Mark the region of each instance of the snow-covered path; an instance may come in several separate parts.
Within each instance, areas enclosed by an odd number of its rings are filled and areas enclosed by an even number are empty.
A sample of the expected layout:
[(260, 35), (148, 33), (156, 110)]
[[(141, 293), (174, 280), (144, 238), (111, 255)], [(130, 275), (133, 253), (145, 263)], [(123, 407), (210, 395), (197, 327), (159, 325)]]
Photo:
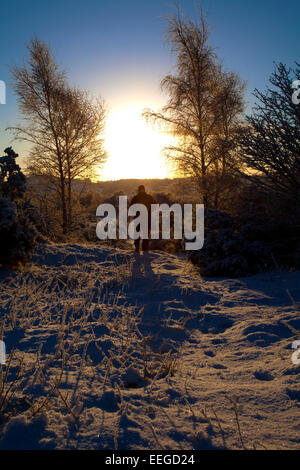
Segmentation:
[(161, 252), (150, 252), (147, 256), (113, 248), (73, 245), (45, 245), (34, 257), (32, 266), (8, 281), (4, 270), (1, 276), (1, 295), (3, 299), (3, 316), (6, 320), (5, 339), (8, 351), (14, 346), (24, 358), (24, 368), (16, 394), (17, 415), (4, 422), (5, 435), (0, 442), (0, 448), (22, 448), (191, 449), (247, 448), (300, 448), (300, 395), (299, 380), (300, 366), (291, 362), (291, 343), (300, 337), (300, 272), (266, 273), (242, 279), (203, 279), (183, 255), (173, 255)]

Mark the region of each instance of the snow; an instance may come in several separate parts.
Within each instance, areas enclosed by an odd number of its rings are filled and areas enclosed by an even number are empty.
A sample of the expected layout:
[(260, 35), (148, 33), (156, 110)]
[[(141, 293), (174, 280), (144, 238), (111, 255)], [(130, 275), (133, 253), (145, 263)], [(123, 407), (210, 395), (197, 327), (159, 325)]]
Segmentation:
[(3, 372), (10, 367), (2, 398), (14, 379), (14, 384), (0, 407), (1, 436), (0, 449), (203, 449), (242, 448), (297, 449), (300, 443), (300, 395), (299, 380), (300, 366), (292, 363), (292, 342), (300, 338), (300, 272), (270, 272), (239, 279), (203, 279), (184, 254), (172, 254), (156, 251), (141, 256), (128, 249), (111, 248), (104, 244), (91, 245), (49, 244), (37, 248), (31, 264), (16, 273), (0, 269), (1, 314), (8, 357)]

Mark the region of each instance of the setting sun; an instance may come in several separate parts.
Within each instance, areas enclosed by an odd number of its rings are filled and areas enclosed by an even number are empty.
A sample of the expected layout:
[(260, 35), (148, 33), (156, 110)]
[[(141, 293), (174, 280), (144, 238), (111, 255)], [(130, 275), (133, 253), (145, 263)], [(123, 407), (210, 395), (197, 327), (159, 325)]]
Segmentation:
[(112, 111), (107, 120), (105, 136), (105, 143), (108, 154), (108, 159), (101, 173), (101, 179), (108, 180), (124, 179), (129, 178), (166, 178), (168, 173), (166, 165), (161, 154), (162, 148), (170, 143), (171, 137), (160, 132), (149, 124), (147, 124), (141, 115), (144, 108), (136, 106), (118, 108)]

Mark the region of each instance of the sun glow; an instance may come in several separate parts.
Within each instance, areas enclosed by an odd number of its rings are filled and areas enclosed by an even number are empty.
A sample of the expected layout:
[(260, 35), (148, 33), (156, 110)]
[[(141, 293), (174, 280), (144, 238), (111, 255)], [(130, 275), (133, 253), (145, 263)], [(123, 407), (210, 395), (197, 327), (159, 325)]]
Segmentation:
[(105, 136), (105, 145), (108, 152), (108, 159), (101, 173), (101, 179), (106, 180), (127, 179), (166, 178), (168, 175), (168, 170), (161, 154), (162, 147), (169, 145), (171, 140), (170, 136), (161, 132), (147, 123), (141, 115), (144, 108), (137, 106), (135, 107), (124, 107), (112, 111), (107, 120)]

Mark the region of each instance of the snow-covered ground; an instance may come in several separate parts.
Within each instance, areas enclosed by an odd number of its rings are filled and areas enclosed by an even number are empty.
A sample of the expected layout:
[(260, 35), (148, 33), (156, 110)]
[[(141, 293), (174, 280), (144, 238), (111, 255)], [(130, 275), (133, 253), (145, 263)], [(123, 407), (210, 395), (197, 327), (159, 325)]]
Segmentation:
[(18, 273), (0, 272), (1, 318), (7, 350), (7, 364), (1, 369), (4, 388), (0, 394), (0, 449), (37, 448), (84, 449), (201, 449), (242, 448), (295, 449), (300, 447), (300, 366), (292, 363), (292, 342), (300, 338), (300, 272), (272, 272), (241, 279), (202, 279), (184, 255), (173, 255), (161, 252), (139, 255), (131, 251), (102, 246), (60, 245), (48, 244), (39, 249), (31, 264)]

